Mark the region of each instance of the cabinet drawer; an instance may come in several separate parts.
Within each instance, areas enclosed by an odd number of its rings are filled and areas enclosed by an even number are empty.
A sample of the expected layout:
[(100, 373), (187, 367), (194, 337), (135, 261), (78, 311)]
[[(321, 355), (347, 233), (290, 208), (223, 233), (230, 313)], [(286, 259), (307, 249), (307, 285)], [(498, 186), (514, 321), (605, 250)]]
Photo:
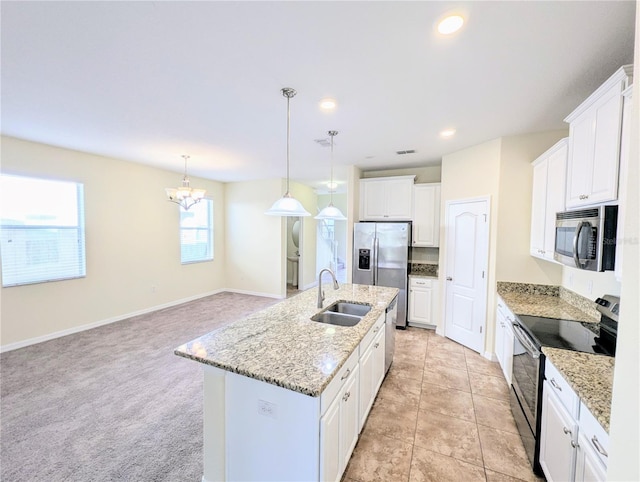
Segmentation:
[(410, 288), (432, 288), (434, 282), (437, 282), (437, 280), (428, 278), (414, 277), (410, 277), (410, 282), (409, 284)]
[(580, 402), (580, 413), (579, 422), (580, 430), (585, 439), (582, 443), (588, 443), (599, 458), (606, 467), (608, 463), (609, 441), (609, 435), (603, 428), (584, 403)]
[(360, 352), (360, 356), (362, 356), (366, 350), (380, 330), (384, 330), (385, 316), (383, 313), (363, 338), (359, 346)]
[(355, 371), (359, 362), (359, 350), (357, 347), (338, 371), (321, 395), (321, 416), (325, 413), (329, 406), (333, 401), (351, 373)]
[(549, 388), (552, 389), (569, 413), (574, 419), (578, 419), (578, 411), (580, 403), (580, 399), (575, 392), (553, 364), (548, 360), (546, 360), (545, 369), (545, 378), (549, 384)]

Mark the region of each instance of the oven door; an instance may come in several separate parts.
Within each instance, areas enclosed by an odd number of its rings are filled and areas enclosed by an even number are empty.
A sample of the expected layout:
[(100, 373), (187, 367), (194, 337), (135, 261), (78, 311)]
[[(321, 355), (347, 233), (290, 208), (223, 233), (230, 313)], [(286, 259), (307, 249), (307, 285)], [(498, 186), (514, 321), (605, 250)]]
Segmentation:
[(514, 334), (514, 344), (511, 403), (512, 413), (529, 459), (535, 472), (541, 474), (538, 460), (539, 454), (539, 399), (542, 375), (541, 370), (544, 365), (544, 357), (535, 343), (515, 319), (512, 323)]

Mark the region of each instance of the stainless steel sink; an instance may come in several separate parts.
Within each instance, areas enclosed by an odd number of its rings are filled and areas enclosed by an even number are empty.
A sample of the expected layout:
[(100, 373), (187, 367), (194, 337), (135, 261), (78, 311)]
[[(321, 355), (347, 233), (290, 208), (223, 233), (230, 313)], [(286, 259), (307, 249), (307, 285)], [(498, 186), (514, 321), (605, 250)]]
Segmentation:
[(310, 320), (339, 326), (344, 326), (349, 327), (354, 326), (371, 310), (371, 306), (341, 301), (339, 301), (334, 303), (322, 311), (313, 316)]

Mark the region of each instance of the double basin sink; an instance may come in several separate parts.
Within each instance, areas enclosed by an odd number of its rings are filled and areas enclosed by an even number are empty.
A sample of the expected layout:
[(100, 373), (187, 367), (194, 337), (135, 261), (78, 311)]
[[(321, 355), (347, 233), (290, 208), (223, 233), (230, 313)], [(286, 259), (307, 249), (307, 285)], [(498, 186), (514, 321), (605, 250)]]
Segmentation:
[(371, 310), (371, 306), (363, 304), (352, 303), (345, 301), (337, 301), (330, 305), (325, 309), (313, 316), (311, 320), (317, 322), (340, 326), (351, 327), (359, 323), (362, 318)]

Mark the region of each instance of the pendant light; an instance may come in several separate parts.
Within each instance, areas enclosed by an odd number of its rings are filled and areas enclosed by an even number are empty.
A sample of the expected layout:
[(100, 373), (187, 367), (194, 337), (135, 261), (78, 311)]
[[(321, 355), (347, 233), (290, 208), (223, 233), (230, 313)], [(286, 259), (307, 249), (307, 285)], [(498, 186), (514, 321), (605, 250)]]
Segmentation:
[(265, 214), (275, 216), (310, 216), (310, 213), (305, 210), (301, 203), (291, 196), (289, 192), (289, 179), (290, 135), (290, 99), (296, 95), (296, 91), (291, 88), (283, 88), (281, 91), (283, 96), (287, 98), (287, 147), (286, 156), (287, 166), (286, 191), (282, 198), (278, 199)]
[(175, 188), (164, 188), (169, 201), (178, 204), (186, 210), (203, 199), (207, 190), (190, 188), (190, 182), (187, 173), (187, 161), (191, 157), (187, 155), (183, 155), (184, 161), (184, 174), (181, 187)]
[(333, 193), (335, 189), (335, 185), (333, 181), (333, 155), (334, 137), (339, 133), (336, 131), (328, 131), (328, 135), (330, 136), (331, 140), (331, 175), (329, 187), (330, 197), (330, 201), (329, 205), (322, 210), (321, 209), (320, 213), (314, 218), (320, 220), (345, 220), (347, 219), (339, 209), (333, 205)]

